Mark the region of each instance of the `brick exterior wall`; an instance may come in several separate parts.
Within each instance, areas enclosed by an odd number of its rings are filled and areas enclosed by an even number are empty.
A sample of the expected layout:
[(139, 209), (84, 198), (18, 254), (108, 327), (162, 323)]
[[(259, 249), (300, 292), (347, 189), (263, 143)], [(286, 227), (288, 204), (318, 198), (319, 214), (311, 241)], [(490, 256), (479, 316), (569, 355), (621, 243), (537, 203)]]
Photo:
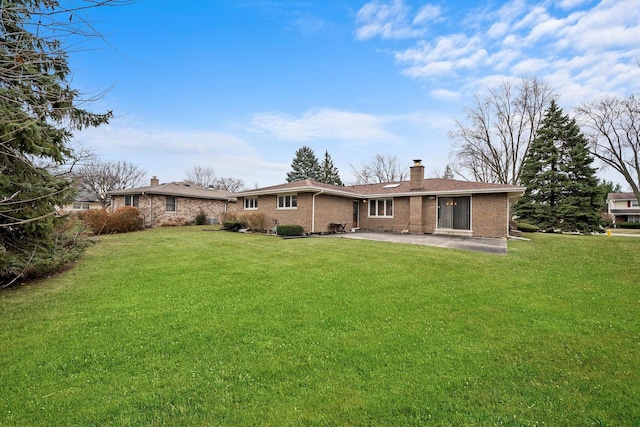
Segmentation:
[(386, 231), (401, 232), (407, 228), (409, 222), (410, 206), (409, 197), (394, 198), (394, 207), (393, 218), (387, 218), (369, 217), (369, 203), (361, 203), (360, 220), (360, 228), (364, 230), (375, 231)]
[(472, 206), (472, 228), (474, 237), (483, 237), (504, 238), (508, 238), (508, 202), (506, 194), (477, 194), (472, 196), (471, 204)]
[[(200, 210), (204, 211), (208, 218), (217, 218), (220, 222), (222, 214), (226, 211), (235, 212), (236, 208), (236, 203), (214, 200), (176, 197), (176, 212), (166, 212), (166, 196), (160, 195), (140, 195), (138, 208), (144, 218), (146, 227), (150, 227), (193, 224)], [(112, 200), (111, 207), (112, 211), (120, 207), (125, 206), (125, 196), (112, 196)]]
[[(249, 210), (245, 212), (258, 212), (265, 213), (267, 217), (266, 228), (273, 228), (276, 219), (279, 224), (293, 224), (302, 226), (306, 232), (323, 232), (330, 231), (329, 223), (345, 223), (347, 231), (353, 227), (353, 203), (355, 199), (320, 194), (316, 196), (315, 227), (311, 227), (313, 193), (298, 193), (298, 209), (277, 209), (277, 195), (258, 196), (258, 210)], [(426, 196), (394, 198), (394, 210), (392, 218), (369, 217), (369, 202), (365, 203), (359, 202), (359, 228), (364, 231), (378, 231), (401, 232), (408, 228), (410, 232), (418, 234), (424, 233), (431, 234), (437, 231), (437, 199)], [(473, 237), (507, 238), (507, 194), (476, 194), (471, 197), (471, 220)], [(244, 198), (238, 198), (238, 212), (243, 212)]]
[(425, 198), (421, 196), (411, 196), (409, 204), (410, 204), (410, 209), (409, 232), (417, 234), (422, 234), (424, 231), (424, 221), (423, 202)]
[(437, 217), (437, 205), (436, 198), (424, 197), (422, 207), (423, 229), (423, 233), (428, 234), (432, 234), (436, 231)]
[[(297, 209), (277, 209), (277, 195), (258, 196), (258, 209), (243, 210), (245, 201), (242, 197), (238, 198), (238, 212), (258, 212), (266, 214), (266, 227), (270, 229), (277, 223), (281, 225), (301, 225), (305, 232), (326, 232), (331, 230), (330, 223), (345, 223), (347, 231), (352, 228), (353, 199), (320, 194), (315, 197), (315, 226), (312, 226), (313, 193), (297, 193)], [(284, 193), (281, 195), (290, 195), (293, 193)]]

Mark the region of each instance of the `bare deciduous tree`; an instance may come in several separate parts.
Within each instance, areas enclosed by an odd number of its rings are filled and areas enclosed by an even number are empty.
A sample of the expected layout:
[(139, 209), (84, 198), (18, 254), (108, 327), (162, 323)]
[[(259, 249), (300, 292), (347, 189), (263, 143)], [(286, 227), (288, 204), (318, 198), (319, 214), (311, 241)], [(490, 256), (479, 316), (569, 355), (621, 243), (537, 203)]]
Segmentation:
[(397, 157), (389, 154), (382, 155), (376, 154), (369, 163), (363, 163), (358, 169), (351, 164), (352, 173), (356, 179), (356, 184), (365, 184), (402, 181), (409, 177), (408, 167), (402, 167)]
[(553, 91), (548, 85), (534, 77), (523, 79), (517, 84), (505, 80), (498, 88), (490, 90), (485, 97), (475, 96), (475, 106), (466, 109), (467, 124), (456, 120), (456, 129), (448, 133), (453, 142), (450, 154), (455, 161), (457, 174), (470, 180), (508, 184), (519, 184), (521, 171), (523, 162), (545, 112), (555, 95)]
[(241, 179), (230, 177), (221, 177), (215, 180), (214, 188), (220, 190), (224, 190), (232, 193), (243, 190), (246, 188), (243, 180)]
[(640, 200), (640, 98), (633, 94), (629, 98), (621, 99), (611, 96), (606, 96), (591, 103), (583, 104), (576, 109), (583, 128), (589, 129), (585, 133), (590, 140), (592, 151), (595, 157), (621, 174), (630, 186), (637, 199)]
[(140, 185), (146, 174), (145, 170), (132, 163), (124, 161), (100, 161), (96, 160), (81, 167), (74, 174), (78, 180), (79, 184), (81, 188), (96, 195), (100, 201), (101, 204), (104, 208), (108, 203), (108, 192), (118, 190), (136, 187)]
[(214, 187), (216, 183), (216, 177), (214, 169), (210, 167), (205, 167), (198, 165), (194, 165), (187, 173), (186, 181), (205, 188)]

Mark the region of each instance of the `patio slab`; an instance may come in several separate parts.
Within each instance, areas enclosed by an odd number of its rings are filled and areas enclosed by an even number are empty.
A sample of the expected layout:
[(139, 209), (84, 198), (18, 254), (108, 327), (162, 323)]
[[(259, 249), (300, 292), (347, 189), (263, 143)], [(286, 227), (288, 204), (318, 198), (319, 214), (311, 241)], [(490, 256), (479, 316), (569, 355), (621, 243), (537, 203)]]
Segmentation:
[(359, 232), (350, 232), (328, 235), (332, 237), (382, 241), (398, 243), (422, 245), (433, 246), (465, 250), (496, 254), (506, 255), (507, 251), (507, 244), (506, 239), (492, 238), (465, 237), (446, 235), (416, 234), (411, 234), (376, 232)]

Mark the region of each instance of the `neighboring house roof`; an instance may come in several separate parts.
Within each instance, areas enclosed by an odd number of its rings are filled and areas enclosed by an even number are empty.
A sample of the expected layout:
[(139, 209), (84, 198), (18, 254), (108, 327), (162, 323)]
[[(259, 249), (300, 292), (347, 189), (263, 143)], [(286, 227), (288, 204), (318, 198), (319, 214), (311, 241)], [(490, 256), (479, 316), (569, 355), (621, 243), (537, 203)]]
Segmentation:
[(140, 195), (160, 195), (181, 197), (203, 199), (216, 200), (235, 201), (235, 197), (229, 192), (221, 190), (215, 190), (209, 189), (185, 182), (173, 182), (153, 185), (122, 190), (112, 191), (108, 193), (111, 196)]
[(640, 215), (640, 208), (627, 208), (625, 209), (610, 209), (610, 213), (612, 214), (621, 215)]
[(520, 195), (525, 191), (525, 187), (510, 185), (474, 182), (435, 178), (423, 179), (423, 188), (411, 190), (409, 181), (346, 186), (338, 186), (310, 180), (305, 180), (235, 193), (236, 197), (247, 197), (292, 192), (321, 192), (325, 194), (349, 197), (371, 198), (378, 197), (397, 197), (417, 195), (435, 195), (458, 194), (487, 193), (508, 193), (514, 195)]
[(613, 201), (618, 200), (622, 201), (631, 200), (636, 200), (636, 195), (632, 192), (622, 192), (620, 193), (608, 193), (607, 200), (608, 201)]
[(99, 198), (95, 193), (87, 191), (88, 190), (80, 190), (77, 195), (75, 199), (76, 202), (87, 202), (100, 203), (101, 200)]

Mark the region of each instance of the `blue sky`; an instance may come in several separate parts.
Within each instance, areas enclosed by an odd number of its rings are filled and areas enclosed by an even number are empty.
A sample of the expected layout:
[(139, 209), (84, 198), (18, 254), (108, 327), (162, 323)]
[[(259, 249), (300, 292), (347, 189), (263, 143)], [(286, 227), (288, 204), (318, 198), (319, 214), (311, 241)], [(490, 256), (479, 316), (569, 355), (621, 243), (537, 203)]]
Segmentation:
[[(95, 111), (114, 110), (115, 117), (109, 125), (76, 133), (74, 142), (93, 148), (103, 160), (126, 160), (137, 164), (164, 182), (183, 180), (193, 165), (212, 167), (218, 176), (241, 178), (248, 187), (283, 184), (296, 150), (303, 145), (309, 145), (321, 159), (327, 149), (346, 183), (352, 182), (351, 165), (357, 167), (377, 154), (394, 154), (406, 167), (416, 158), (422, 159), (428, 176), (446, 167), (451, 142), (447, 135), (478, 93), (507, 79), (534, 76), (542, 78), (560, 94), (559, 104), (567, 111), (606, 93), (624, 96), (640, 92), (640, 0), (475, 1), (353, 0), (215, 0), (208, 1), (142, 0), (128, 6), (92, 10), (86, 15), (108, 43), (93, 39), (70, 55), (75, 87), (90, 95), (114, 87), (90, 108)], [(601, 176), (624, 184), (622, 179), (608, 171)]]

